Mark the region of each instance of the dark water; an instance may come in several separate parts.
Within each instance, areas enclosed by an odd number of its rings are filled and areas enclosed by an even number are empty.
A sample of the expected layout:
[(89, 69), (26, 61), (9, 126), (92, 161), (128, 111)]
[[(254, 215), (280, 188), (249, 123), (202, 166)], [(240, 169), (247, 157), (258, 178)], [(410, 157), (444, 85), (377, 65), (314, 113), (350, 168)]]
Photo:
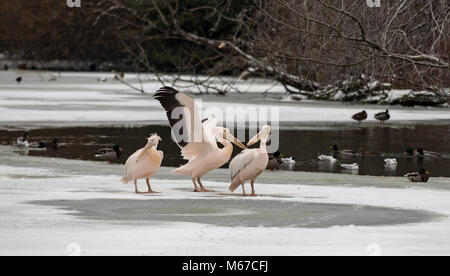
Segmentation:
[[(346, 126), (312, 130), (280, 130), (280, 150), (286, 157), (293, 156), (296, 160), (296, 164), (286, 169), (301, 171), (350, 173), (364, 175), (401, 176), (408, 172), (415, 171), (422, 167), (429, 170), (433, 176), (443, 176), (450, 177), (450, 125), (416, 125), (415, 126), (379, 127), (350, 127)], [(146, 144), (146, 138), (152, 133), (158, 133), (163, 139), (159, 147), (166, 154), (162, 165), (175, 167), (185, 163), (180, 157), (180, 151), (177, 145), (170, 138), (170, 128), (163, 126), (147, 126), (135, 128), (98, 128), (88, 127), (45, 129), (38, 129), (30, 131), (30, 141), (38, 142), (43, 141), (50, 141), (57, 138), (62, 145), (58, 150), (49, 149), (45, 150), (30, 150), (28, 155), (35, 156), (56, 157), (86, 160), (95, 160), (93, 152), (102, 147), (111, 147), (115, 144), (120, 144), (124, 150), (123, 154), (117, 162), (124, 163), (127, 157)], [(358, 150), (362, 147), (366, 151), (377, 152), (383, 156), (366, 156), (340, 160), (344, 164), (359, 163), (359, 171), (345, 171), (337, 165), (320, 162), (317, 158), (317, 153), (330, 154), (329, 146), (337, 144), (342, 149)], [(435, 151), (443, 154), (442, 158), (406, 158), (403, 154), (408, 147), (415, 148), (420, 147), (430, 151)], [(20, 131), (12, 131), (0, 130), (0, 144), (11, 144), (24, 133)], [(398, 164), (397, 169), (386, 169), (383, 161), (387, 158), (397, 158)], [(240, 149), (235, 148), (234, 154), (240, 153)]]

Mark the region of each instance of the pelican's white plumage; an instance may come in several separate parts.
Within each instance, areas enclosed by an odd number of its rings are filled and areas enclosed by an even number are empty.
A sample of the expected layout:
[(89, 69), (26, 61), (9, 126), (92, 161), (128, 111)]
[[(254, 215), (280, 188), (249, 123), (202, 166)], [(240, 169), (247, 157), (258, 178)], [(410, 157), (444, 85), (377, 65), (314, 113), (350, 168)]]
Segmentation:
[(266, 168), (269, 160), (266, 148), (266, 143), (271, 131), (271, 126), (265, 125), (257, 135), (250, 140), (248, 147), (261, 140), (260, 149), (249, 149), (245, 150), (234, 158), (230, 163), (231, 179), (229, 190), (233, 192), (240, 186), (242, 186), (243, 194), (246, 195), (245, 188), (245, 181), (251, 180), (252, 196), (256, 196), (254, 185), (256, 179)]
[[(158, 100), (166, 111), (169, 122), (172, 129), (172, 135), (175, 141), (181, 149), (181, 154), (184, 159), (188, 160), (188, 163), (174, 170), (174, 173), (190, 176), (194, 185), (194, 190), (198, 192), (207, 192), (201, 181), (201, 177), (207, 173), (226, 164), (231, 157), (233, 150), (233, 143), (244, 149), (246, 148), (241, 142), (234, 137), (228, 129), (217, 126), (217, 121), (213, 118), (201, 121), (198, 108), (193, 100), (186, 95), (170, 87), (163, 87), (155, 93), (154, 98)], [(225, 148), (219, 149), (217, 142), (222, 143)], [(196, 187), (198, 182), (200, 188)]]
[(148, 193), (153, 193), (150, 184), (150, 177), (154, 175), (159, 169), (161, 165), (164, 155), (162, 151), (158, 151), (157, 148), (160, 140), (162, 139), (157, 135), (155, 134), (148, 138), (148, 142), (145, 147), (138, 150), (132, 155), (128, 158), (125, 164), (124, 175), (122, 182), (126, 184), (131, 181), (134, 181), (135, 187), (135, 192), (139, 193), (137, 186), (137, 180), (145, 178), (147, 182), (148, 189)]

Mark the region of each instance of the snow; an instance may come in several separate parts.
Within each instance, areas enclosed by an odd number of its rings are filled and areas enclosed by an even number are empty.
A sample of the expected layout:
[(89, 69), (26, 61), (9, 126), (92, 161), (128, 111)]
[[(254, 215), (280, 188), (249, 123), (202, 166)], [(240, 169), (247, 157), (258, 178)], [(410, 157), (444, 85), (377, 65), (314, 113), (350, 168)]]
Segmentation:
[[(450, 251), (449, 219), (450, 209), (450, 178), (432, 178), (429, 184), (411, 184), (403, 178), (370, 177), (294, 172), (264, 173), (257, 182), (256, 189), (262, 196), (254, 198), (221, 195), (227, 191), (227, 170), (218, 170), (206, 176), (204, 184), (218, 192), (205, 194), (193, 193), (190, 180), (170, 173), (171, 168), (162, 168), (152, 180), (152, 188), (163, 193), (156, 195), (134, 195), (132, 186), (119, 183), (122, 166), (94, 162), (19, 156), (14, 154), (8, 147), (0, 147), (0, 255), (165, 255), (369, 255), (375, 252), (384, 255), (448, 255)], [(221, 225), (222, 218), (235, 219), (235, 223), (250, 220), (261, 219), (261, 225), (274, 223), (273, 218), (261, 215), (251, 206), (258, 206), (258, 202), (280, 209), (286, 204), (300, 204), (298, 215), (313, 223), (333, 221), (334, 212), (314, 212), (312, 208), (334, 204), (334, 208), (351, 208), (355, 215), (347, 218), (353, 223), (346, 225), (333, 225), (314, 227), (271, 227), (225, 226)], [(192, 221), (204, 217), (211, 222), (203, 223), (190, 222), (189, 210), (168, 208), (170, 221), (147, 219), (147, 213), (156, 212), (150, 208), (158, 202), (197, 202), (210, 207), (193, 212)], [(403, 224), (379, 225), (375, 218), (372, 225), (359, 225), (364, 218), (368, 207), (379, 208), (386, 220), (395, 212), (404, 212), (405, 216), (429, 216), (427, 220)], [(235, 203), (232, 208), (223, 211), (213, 209), (231, 201)], [(308, 216), (314, 216), (316, 221), (308, 220)], [(111, 214), (115, 219), (108, 219)]]
[[(102, 73), (62, 73), (56, 82), (43, 81), (35, 72), (16, 73), (8, 71), (0, 73), (0, 127), (22, 125), (23, 127), (63, 125), (70, 126), (83, 126), (105, 124), (111, 125), (148, 124), (166, 124), (165, 114), (157, 101), (153, 99), (151, 94), (145, 95), (132, 90), (116, 81), (109, 79), (107, 83), (97, 82), (97, 77), (107, 77), (111, 78), (112, 74)], [(243, 90), (260, 93), (238, 94), (233, 93), (219, 97), (214, 95), (192, 96), (198, 99), (203, 98), (203, 110), (213, 108), (225, 114), (227, 110), (258, 108), (274, 108), (274, 112), (278, 112), (281, 125), (294, 123), (298, 125), (318, 122), (347, 123), (352, 123), (351, 116), (365, 108), (369, 114), (368, 122), (376, 123), (373, 114), (389, 107), (392, 118), (390, 123), (409, 123), (413, 121), (433, 121), (450, 120), (450, 108), (408, 108), (384, 106), (358, 105), (350, 105), (309, 101), (303, 102), (293, 101), (289, 102), (279, 93), (283, 91), (275, 86), (270, 98), (260, 95), (275, 84), (262, 80), (250, 82), (238, 82)], [(162, 85), (150, 77), (140, 77), (149, 79), (143, 83), (145, 91), (155, 91)], [(140, 86), (136, 79), (137, 75), (125, 74), (135, 86)], [(15, 78), (18, 74), (24, 77), (22, 84), (15, 84)], [(233, 117), (223, 116), (225, 121), (229, 121)], [(397, 97), (404, 92), (393, 92)], [(259, 118), (250, 118), (249, 121), (254, 122)]]
[[(204, 177), (204, 184), (218, 192), (205, 194), (193, 193), (191, 180), (170, 173), (173, 168), (162, 168), (151, 180), (152, 188), (163, 193), (156, 195), (135, 195), (131, 185), (123, 185), (120, 181), (122, 166), (95, 162), (22, 156), (15, 154), (11, 148), (0, 146), (0, 255), (278, 255), (450, 255), (450, 219), (450, 178), (431, 178), (429, 183), (411, 183), (405, 178), (298, 172), (265, 172), (257, 179), (256, 190), (261, 196), (249, 198), (228, 194), (229, 170), (219, 169)], [(62, 73), (56, 81), (44, 81), (50, 73), (22, 72), (0, 72), (0, 127), (15, 128), (37, 127), (160, 124), (167, 124), (166, 116), (159, 104), (150, 95), (142, 95), (111, 79), (112, 73)], [(281, 88), (263, 79), (250, 82), (239, 81), (237, 85), (252, 93), (222, 96), (202, 95), (204, 108), (215, 107), (223, 112), (228, 109), (258, 107), (276, 107), (279, 112), (280, 124), (293, 128), (303, 124), (332, 123), (353, 123), (350, 116), (364, 109), (369, 113), (368, 122), (374, 124), (373, 114), (387, 108), (391, 109), (392, 125), (417, 121), (436, 123), (450, 119), (450, 108), (410, 108), (328, 103), (286, 101)], [(161, 85), (151, 76), (142, 76), (146, 91), (156, 91)], [(137, 75), (126, 74), (125, 78), (138, 87)], [(24, 77), (22, 84), (16, 84), (14, 78), (19, 75)], [(96, 82), (99, 77), (108, 77), (108, 82)], [(271, 92), (264, 96), (258, 93), (267, 90)], [(143, 182), (139, 189), (145, 189)], [(402, 92), (394, 92), (398, 97)]]

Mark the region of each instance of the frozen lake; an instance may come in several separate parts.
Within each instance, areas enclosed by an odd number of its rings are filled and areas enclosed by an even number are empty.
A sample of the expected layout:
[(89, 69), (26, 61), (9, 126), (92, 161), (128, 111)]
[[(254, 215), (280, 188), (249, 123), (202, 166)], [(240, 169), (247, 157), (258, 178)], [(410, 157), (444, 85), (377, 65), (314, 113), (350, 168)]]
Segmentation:
[[(0, 255), (100, 255), (401, 255), (450, 255), (450, 178), (433, 176), (428, 183), (412, 183), (403, 177), (374, 176), (329, 173), (288, 171), (262, 174), (255, 185), (259, 197), (251, 198), (228, 194), (229, 171), (221, 168), (205, 176), (204, 184), (217, 192), (204, 194), (193, 193), (191, 180), (170, 173), (177, 162), (176, 153), (167, 148), (168, 162), (152, 179), (152, 186), (160, 195), (135, 195), (133, 185), (123, 185), (119, 180), (123, 170), (122, 165), (88, 161), (91, 149), (130, 136), (123, 143), (127, 151), (134, 151), (153, 128), (167, 135), (165, 114), (150, 95), (140, 95), (111, 80), (101, 84), (96, 79), (110, 74), (65, 73), (55, 82), (43, 80), (34, 72), (1, 72), (0, 77), (0, 133), (3, 143), (7, 144), (25, 129), (31, 129), (34, 139), (60, 138), (65, 144), (59, 151), (34, 152), (21, 156), (8, 145), (0, 145)], [(364, 108), (371, 114), (387, 107), (287, 101), (280, 87), (261, 81), (245, 95), (203, 96), (204, 105), (229, 106), (260, 106), (271, 105), (279, 107), (283, 137), (299, 145), (280, 149), (285, 152), (299, 152), (299, 162), (312, 159), (312, 154), (330, 145), (332, 140), (350, 146), (360, 143), (371, 150), (400, 155), (405, 147), (419, 146), (448, 153), (448, 136), (449, 109), (391, 107), (393, 120), (381, 129), (372, 118), (359, 128), (349, 119), (352, 114)], [(144, 84), (151, 91), (156, 90), (161, 84), (150, 80)], [(275, 87), (265, 96), (255, 93), (271, 87)], [(399, 170), (409, 170), (408, 163), (399, 163)], [(18, 86), (14, 80), (19, 74), (25, 78)], [(396, 137), (410, 137), (408, 146)], [(436, 171), (443, 170), (446, 163), (438, 163)], [(166, 138), (161, 147), (169, 147), (170, 141)], [(130, 74), (130, 81), (137, 83)]]
[[(297, 162), (288, 169), (299, 171), (347, 173), (366, 175), (400, 176), (425, 167), (435, 176), (450, 176), (450, 143), (447, 142), (450, 136), (450, 108), (409, 108), (394, 106), (361, 105), (307, 101), (300, 102), (289, 100), (289, 96), (283, 93), (283, 88), (265, 80), (257, 79), (252, 81), (238, 81), (247, 94), (230, 94), (225, 96), (207, 95), (190, 95), (198, 99), (202, 99), (204, 108), (213, 107), (225, 112), (227, 108), (274, 107), (279, 109), (280, 151), (288, 157), (293, 155)], [(161, 146), (165, 153), (164, 166), (176, 167), (185, 162), (179, 157), (179, 150), (170, 140), (170, 134), (165, 113), (151, 94), (162, 85), (152, 75), (139, 75), (143, 86), (150, 94), (143, 95), (112, 79), (112, 73), (53, 73), (26, 71), (2, 71), (0, 77), (0, 144), (9, 145), (27, 129), (31, 129), (31, 140), (36, 142), (57, 139), (65, 145), (57, 151), (30, 151), (29, 155), (92, 160), (94, 151), (101, 147), (121, 144), (125, 151), (120, 163), (138, 148), (143, 146), (144, 138), (155, 131), (165, 139)], [(317, 153), (329, 154), (329, 147), (335, 144), (342, 149), (363, 150), (378, 153), (382, 156), (372, 156), (342, 160), (342, 163), (359, 163), (360, 171), (346, 171), (338, 166), (318, 162)], [(421, 160), (403, 158), (406, 148), (420, 148), (442, 153), (442, 158)], [(373, 118), (373, 114), (387, 108), (391, 111), (392, 119), (382, 127)], [(351, 116), (363, 109), (367, 110), (370, 118), (360, 126), (351, 120)], [(397, 158), (398, 167), (394, 169), (384, 167), (384, 158)], [(126, 74), (126, 80), (136, 86), (140, 86), (136, 74)], [(24, 76), (21, 84), (15, 83), (15, 76)], [(58, 76), (57, 81), (46, 81), (51, 75)], [(107, 78), (107, 82), (98, 82), (98, 78)]]
[(256, 187), (259, 197), (249, 198), (227, 194), (228, 171), (221, 169), (207, 175), (204, 183), (217, 192), (204, 194), (193, 193), (190, 180), (170, 173), (171, 168), (162, 168), (152, 180), (152, 185), (161, 195), (134, 195), (132, 186), (120, 183), (121, 166), (95, 162), (16, 155), (9, 147), (0, 146), (0, 255), (16, 254), (21, 255), (68, 255), (67, 246), (79, 246), (81, 255), (177, 255), (181, 254), (196, 255), (289, 255), (340, 255), (345, 254), (366, 255), (371, 254), (370, 248), (375, 244), (382, 254), (431, 255), (450, 253), (450, 236), (448, 232), (450, 225), (449, 178), (434, 178), (427, 184), (414, 184), (403, 178), (294, 172), (276, 173), (263, 173)]

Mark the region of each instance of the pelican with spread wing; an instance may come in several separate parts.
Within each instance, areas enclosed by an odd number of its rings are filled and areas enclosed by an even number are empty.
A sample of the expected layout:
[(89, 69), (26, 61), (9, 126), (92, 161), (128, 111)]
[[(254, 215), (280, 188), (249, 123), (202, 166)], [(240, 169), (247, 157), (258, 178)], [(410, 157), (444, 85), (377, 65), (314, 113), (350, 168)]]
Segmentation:
[(259, 141), (261, 141), (259, 149), (249, 149), (245, 150), (235, 157), (230, 163), (231, 177), (231, 183), (229, 189), (232, 193), (240, 186), (242, 186), (243, 196), (247, 196), (244, 185), (246, 180), (251, 180), (252, 191), (251, 196), (256, 196), (254, 185), (256, 178), (266, 169), (269, 160), (266, 148), (267, 140), (271, 132), (271, 126), (265, 125), (257, 135), (250, 140), (247, 146), (251, 146)]
[[(186, 95), (170, 87), (163, 87), (155, 93), (154, 98), (159, 101), (166, 112), (172, 131), (173, 138), (181, 149), (181, 155), (188, 163), (174, 170), (174, 173), (192, 177), (195, 192), (210, 192), (210, 190), (205, 189), (201, 181), (201, 177), (211, 171), (221, 167), (228, 162), (231, 157), (233, 151), (233, 147), (232, 143), (244, 149), (247, 149), (239, 140), (232, 135), (229, 129), (223, 128), (217, 126), (217, 121), (213, 118), (201, 121), (198, 109), (194, 101)], [(224, 147), (220, 150), (216, 142), (220, 142)]]

